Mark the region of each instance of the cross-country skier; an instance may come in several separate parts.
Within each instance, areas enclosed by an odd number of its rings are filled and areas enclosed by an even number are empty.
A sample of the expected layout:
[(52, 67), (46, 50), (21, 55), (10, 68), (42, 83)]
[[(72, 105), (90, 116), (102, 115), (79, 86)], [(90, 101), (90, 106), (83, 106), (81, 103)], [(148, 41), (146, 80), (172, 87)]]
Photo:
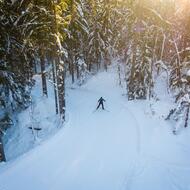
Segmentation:
[(100, 105), (101, 105), (103, 110), (104, 110), (104, 106), (103, 102), (105, 102), (105, 100), (101, 97), (98, 101), (99, 104), (98, 105), (96, 109), (96, 110), (99, 109)]

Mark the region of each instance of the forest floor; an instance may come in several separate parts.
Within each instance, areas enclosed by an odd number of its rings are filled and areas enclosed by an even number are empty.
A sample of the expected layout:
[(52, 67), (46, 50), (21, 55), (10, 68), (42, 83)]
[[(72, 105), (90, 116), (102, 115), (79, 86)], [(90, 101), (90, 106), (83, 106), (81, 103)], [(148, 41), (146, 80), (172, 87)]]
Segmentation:
[[(83, 86), (72, 89), (67, 89), (66, 100), (67, 98), (67, 121), (62, 129), (46, 141), (30, 151), (14, 160), (0, 165), (0, 190), (15, 190), (13, 189), (25, 190), (111, 190), (190, 190), (190, 185), (189, 181), (190, 177), (190, 128), (181, 130), (177, 135), (173, 135), (171, 124), (163, 120), (171, 107), (171, 103), (166, 90), (162, 89), (162, 82), (158, 82), (156, 88), (158, 95), (159, 101), (153, 100), (147, 100), (127, 101), (124, 88), (122, 89), (118, 84), (118, 77), (114, 68), (110, 68), (107, 72), (101, 72), (89, 79)], [(100, 110), (95, 111), (97, 100), (102, 96), (106, 101), (106, 111)]]

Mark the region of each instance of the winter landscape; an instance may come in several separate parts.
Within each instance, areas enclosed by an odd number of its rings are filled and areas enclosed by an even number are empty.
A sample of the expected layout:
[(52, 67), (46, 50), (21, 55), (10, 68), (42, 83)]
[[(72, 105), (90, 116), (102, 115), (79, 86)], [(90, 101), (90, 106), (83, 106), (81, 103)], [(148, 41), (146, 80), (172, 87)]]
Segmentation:
[(0, 190), (128, 190), (190, 190), (190, 63), (190, 2), (185, 0), (52, 0), (0, 0), (0, 150)]

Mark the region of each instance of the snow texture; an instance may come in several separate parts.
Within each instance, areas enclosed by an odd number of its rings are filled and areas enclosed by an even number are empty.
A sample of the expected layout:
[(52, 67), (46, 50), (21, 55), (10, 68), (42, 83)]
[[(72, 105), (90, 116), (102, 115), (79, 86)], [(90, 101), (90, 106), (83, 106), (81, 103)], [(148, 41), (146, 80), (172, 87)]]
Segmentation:
[(190, 76), (190, 70), (187, 71), (187, 76)]
[[(4, 139), (4, 143), (6, 158), (8, 161), (13, 159), (23, 154), (32, 148), (39, 144), (48, 137), (55, 133), (59, 129), (60, 125), (59, 117), (56, 116), (55, 111), (53, 85), (51, 82), (47, 82), (48, 86), (48, 98), (42, 96), (41, 75), (35, 75), (34, 80), (35, 78), (36, 84), (33, 89), (32, 94), (32, 103), (30, 107), (18, 114), (17, 121), (15, 125), (7, 130)], [(38, 131), (32, 131), (29, 127), (40, 128), (42, 129)]]
[[(173, 135), (170, 125), (164, 119), (164, 115), (166, 115), (171, 106), (169, 99), (167, 90), (164, 91), (162, 81), (157, 83), (155, 89), (158, 91), (159, 101), (152, 100), (148, 101), (141, 100), (128, 102), (124, 93), (126, 89), (121, 89), (118, 84), (118, 77), (115, 71), (117, 68), (110, 68), (108, 72), (102, 72), (93, 77), (84, 85), (75, 89), (67, 89), (67, 116), (69, 116), (69, 120), (61, 130), (51, 138), (26, 154), (13, 161), (0, 165), (0, 190), (11, 190), (15, 189), (24, 190), (116, 190), (175, 190), (179, 189), (190, 190), (189, 175), (190, 177), (190, 143), (188, 143), (190, 136), (190, 129), (188, 128), (183, 131), (178, 135)], [(95, 111), (97, 100), (102, 96), (106, 101), (105, 107), (108, 111), (99, 110)], [(49, 107), (48, 110), (53, 109), (53, 107)]]

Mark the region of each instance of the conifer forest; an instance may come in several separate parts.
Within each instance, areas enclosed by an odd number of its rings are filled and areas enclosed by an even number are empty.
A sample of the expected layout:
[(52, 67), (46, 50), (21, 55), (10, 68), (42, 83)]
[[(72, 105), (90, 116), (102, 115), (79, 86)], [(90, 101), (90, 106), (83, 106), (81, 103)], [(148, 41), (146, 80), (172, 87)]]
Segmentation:
[(190, 29), (190, 0), (0, 0), (0, 190), (26, 189), (30, 190), (118, 190), (122, 189), (141, 190), (167, 190), (180, 189), (189, 190), (190, 162)]

